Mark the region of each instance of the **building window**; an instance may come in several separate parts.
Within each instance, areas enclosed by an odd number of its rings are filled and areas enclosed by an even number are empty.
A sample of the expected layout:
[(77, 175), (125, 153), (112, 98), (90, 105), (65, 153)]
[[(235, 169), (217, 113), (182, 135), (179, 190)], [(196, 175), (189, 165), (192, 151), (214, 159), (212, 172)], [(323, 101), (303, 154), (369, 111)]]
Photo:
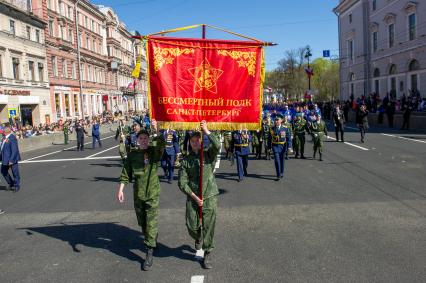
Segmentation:
[(62, 1), (59, 0), (58, 3), (58, 11), (60, 15), (63, 15), (62, 10)]
[(90, 49), (89, 46), (90, 40), (89, 42), (89, 38), (90, 37), (86, 36), (86, 48), (89, 49)]
[(377, 78), (374, 82), (374, 87), (376, 95), (377, 94), (379, 94), (380, 88), (379, 89), (380, 84), (379, 86), (379, 81)]
[(38, 71), (39, 81), (42, 82), (44, 81), (44, 67), (43, 63), (38, 63)]
[(63, 26), (59, 25), (58, 28), (59, 26), (60, 38), (63, 39), (64, 39), (63, 28)]
[(59, 76), (58, 75), (57, 64), (56, 60), (56, 56), (52, 56), (51, 58), (51, 62), (53, 75), (55, 77)]
[(68, 76), (67, 73), (67, 67), (66, 60), (64, 59), (61, 60), (62, 70), (62, 77), (66, 78)]
[(97, 41), (93, 40), (92, 47), (93, 51), (96, 52), (96, 42)]
[(68, 18), (71, 19), (72, 19), (72, 7), (70, 6), (68, 6)]
[(13, 75), (13, 78), (17, 80), (21, 79), (20, 78), (19, 71), (19, 67), (20, 63), (18, 58), (12, 58)]
[(349, 14), (349, 23), (352, 23), (352, 14)]
[(29, 74), (28, 72), (29, 78), (30, 81), (35, 81), (35, 74), (34, 63), (33, 61), (29, 61), (28, 64), (28, 68)]
[(54, 35), (53, 32), (53, 20), (49, 20), (48, 29), (49, 27), (49, 35), (53, 36)]
[(36, 30), (36, 42), (40, 43), (40, 30)]
[(70, 107), (69, 94), (65, 94), (65, 113), (68, 118), (70, 115)]
[(85, 80), (85, 67), (83, 63), (81, 63), (80, 68), (81, 76), (81, 80)]
[(72, 62), (72, 79), (76, 79), (76, 63), (74, 62)]
[(55, 106), (56, 114), (57, 118), (60, 118), (61, 116), (61, 110), (60, 95), (59, 93), (55, 93)]
[(69, 29), (68, 34), (68, 40), (71, 42), (73, 42), (73, 30), (71, 29)]
[(377, 2), (378, 1), (374, 0), (372, 2), (372, 9), (374, 12), (377, 8)]
[(88, 28), (89, 28), (88, 19), (87, 15), (86, 17), (85, 15), (85, 27)]
[(416, 14), (412, 14), (408, 16), (409, 28), (409, 39), (410, 41), (415, 39), (416, 37)]
[(389, 48), (392, 48), (394, 46), (395, 32), (395, 28), (394, 24), (390, 24), (388, 27), (388, 32), (389, 44)]
[(416, 74), (412, 74), (411, 77), (411, 91), (414, 92), (412, 93), (417, 92), (418, 88), (418, 75)]
[(378, 32), (376, 31), (377, 32), (373, 32), (373, 52), (377, 52), (378, 46)]
[(94, 33), (95, 29), (95, 24), (93, 19), (91, 22), (91, 29)]
[(52, 9), (52, 0), (47, 0), (47, 7), (48, 9)]
[(15, 21), (11, 20), (10, 20), (9, 24), (10, 22), (10, 33), (14, 35), (15, 35), (15, 31), (16, 33), (15, 28)]
[(88, 81), (92, 81), (92, 69), (90, 65), (88, 65)]
[(354, 59), (354, 49), (353, 40), (348, 40), (348, 55), (349, 59), (353, 61)]
[(78, 107), (78, 95), (76, 94), (74, 94), (74, 100), (73, 98), (74, 102), (74, 111), (75, 113), (79, 112)]
[(30, 26), (26, 26), (26, 38), (29, 40), (31, 40), (31, 27)]

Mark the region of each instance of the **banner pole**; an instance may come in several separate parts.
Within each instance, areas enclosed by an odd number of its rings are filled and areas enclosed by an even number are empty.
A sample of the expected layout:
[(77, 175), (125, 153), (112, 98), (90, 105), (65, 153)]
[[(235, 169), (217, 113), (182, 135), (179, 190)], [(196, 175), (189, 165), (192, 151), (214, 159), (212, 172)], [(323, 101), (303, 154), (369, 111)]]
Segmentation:
[[(204, 159), (204, 135), (205, 134), (201, 133), (201, 142), (200, 163), (200, 169), (199, 190), (200, 194), (199, 198), (203, 201), (203, 179)], [(199, 206), (199, 215), (201, 227), (201, 233), (202, 235), (203, 215), (203, 206)], [(202, 24), (202, 39), (206, 39), (206, 25)], [(205, 61), (205, 52), (203, 48), (203, 65)], [(204, 89), (203, 87), (202, 93), (204, 94)], [(206, 72), (203, 72), (203, 78), (205, 73)], [(204, 77), (203, 80), (204, 82)]]

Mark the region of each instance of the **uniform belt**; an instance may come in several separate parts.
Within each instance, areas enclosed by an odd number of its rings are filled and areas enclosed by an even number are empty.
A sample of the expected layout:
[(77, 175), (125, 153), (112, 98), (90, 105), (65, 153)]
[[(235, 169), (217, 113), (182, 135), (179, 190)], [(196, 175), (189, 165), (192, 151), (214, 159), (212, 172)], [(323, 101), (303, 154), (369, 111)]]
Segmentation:
[(284, 145), (286, 143), (284, 142), (272, 142), (272, 144)]
[(250, 145), (247, 144), (235, 144), (234, 146), (241, 147), (245, 147)]
[(174, 147), (174, 145), (166, 145), (166, 147)]

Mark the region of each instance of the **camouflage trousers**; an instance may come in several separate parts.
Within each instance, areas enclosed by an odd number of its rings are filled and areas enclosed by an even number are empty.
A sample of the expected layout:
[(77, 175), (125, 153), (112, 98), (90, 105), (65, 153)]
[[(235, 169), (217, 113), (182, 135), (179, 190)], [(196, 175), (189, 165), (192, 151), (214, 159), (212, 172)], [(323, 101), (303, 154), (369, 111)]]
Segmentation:
[(304, 155), (305, 137), (305, 134), (295, 134), (294, 137), (293, 142), (294, 150), (297, 156), (300, 152), (301, 155)]
[(201, 228), (199, 216), (199, 208), (195, 201), (188, 199), (186, 205), (186, 225), (190, 236), (195, 240), (202, 238), (203, 240), (202, 247), (204, 251), (211, 251), (214, 247), (214, 236), (216, 220), (217, 202), (217, 196), (213, 196), (204, 200), (203, 206), (203, 210), (202, 229), (203, 235), (201, 235)]
[(139, 226), (141, 226), (144, 237), (144, 242), (147, 247), (156, 247), (156, 240), (158, 232), (158, 226), (159, 204), (159, 196), (153, 199), (145, 200), (138, 199), (135, 195), (134, 206), (136, 215)]
[(313, 147), (314, 152), (318, 151), (321, 155), (323, 151), (323, 140), (324, 134), (322, 133), (315, 133), (313, 134), (312, 134), (314, 146)]

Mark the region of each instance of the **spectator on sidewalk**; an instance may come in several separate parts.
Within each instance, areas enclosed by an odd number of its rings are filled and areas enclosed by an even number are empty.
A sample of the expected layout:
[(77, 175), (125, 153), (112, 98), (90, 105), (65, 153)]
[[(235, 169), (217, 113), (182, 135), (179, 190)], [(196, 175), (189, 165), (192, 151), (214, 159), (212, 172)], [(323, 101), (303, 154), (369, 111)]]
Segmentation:
[(411, 105), (410, 105), (406, 107), (404, 112), (403, 115), (403, 123), (401, 129), (402, 130), (409, 130), (410, 126), (410, 118), (412, 109)]

